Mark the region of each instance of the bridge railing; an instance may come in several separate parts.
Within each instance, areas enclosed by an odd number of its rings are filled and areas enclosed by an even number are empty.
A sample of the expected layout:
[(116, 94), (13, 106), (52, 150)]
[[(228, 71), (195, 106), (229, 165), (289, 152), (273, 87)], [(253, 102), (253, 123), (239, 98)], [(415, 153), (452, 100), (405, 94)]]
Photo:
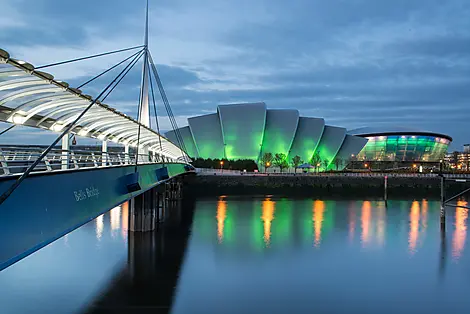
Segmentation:
[[(55, 171), (71, 169), (106, 167), (134, 164), (136, 156), (125, 152), (106, 152), (86, 150), (72, 150), (52, 149), (38, 165), (34, 168), (34, 172), (45, 171)], [(43, 149), (39, 147), (0, 147), (0, 176), (22, 173), (41, 155)], [(138, 159), (138, 163), (168, 162), (169, 160), (161, 156), (150, 154), (139, 154)]]

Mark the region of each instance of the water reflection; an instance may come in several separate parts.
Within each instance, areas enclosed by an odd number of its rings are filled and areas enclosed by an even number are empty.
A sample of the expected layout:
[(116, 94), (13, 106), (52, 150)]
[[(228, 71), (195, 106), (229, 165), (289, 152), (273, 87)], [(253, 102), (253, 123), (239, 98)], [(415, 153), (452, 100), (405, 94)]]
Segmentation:
[[(85, 307), (105, 288), (112, 282), (117, 272), (124, 266), (127, 259), (127, 203), (121, 215), (121, 208), (117, 208), (99, 216), (94, 220), (77, 229), (6, 269), (0, 272), (0, 310), (1, 314), (16, 313), (80, 313), (80, 309)], [(115, 233), (120, 226), (125, 245), (123, 247), (121, 237), (116, 237)]]
[(314, 233), (315, 236), (314, 241), (314, 245), (315, 247), (319, 247), (321, 242), (321, 236), (324, 212), (325, 210), (325, 205), (324, 201), (316, 200), (313, 205), (313, 211)]
[(112, 234), (113, 238), (116, 234), (116, 231), (120, 229), (121, 210), (121, 206), (120, 205), (118, 206), (113, 208), (110, 212), (110, 222), (111, 230), (113, 231)]
[(121, 236), (124, 241), (128, 240), (127, 239), (128, 232), (129, 216), (129, 202), (126, 202), (121, 205), (122, 210), (122, 214), (121, 225), (122, 225), (121, 230)]
[[(470, 254), (466, 249), (468, 210), (462, 207), (448, 209), (447, 237), (452, 250), (446, 250), (446, 233), (439, 230), (439, 203), (431, 200), (399, 201), (389, 200), (386, 209), (384, 201), (294, 199), (270, 197), (242, 198), (229, 197), (195, 201), (195, 214), (183, 270), (178, 269), (184, 250), (168, 240), (184, 243), (187, 236), (168, 228), (164, 239), (149, 242), (153, 250), (131, 236), (129, 250), (121, 244), (127, 240), (129, 208), (127, 203), (114, 209), (42, 250), (0, 273), (0, 302), (3, 313), (37, 313), (37, 303), (46, 308), (41, 313), (61, 313), (78, 312), (104, 291), (113, 291), (133, 246), (134, 252), (134, 269), (140, 270), (139, 280), (121, 280), (119, 284), (127, 288), (122, 295), (133, 300), (152, 300), (164, 296), (172, 300), (172, 292), (176, 291), (172, 313), (282, 313), (290, 311), (294, 313), (328, 312), (381, 313), (404, 313), (419, 307), (423, 313), (439, 313), (447, 310), (456, 313), (470, 313), (468, 270)], [(446, 263), (446, 258), (459, 259), (460, 263)], [(266, 298), (269, 302), (251, 302), (254, 298)], [(467, 202), (459, 201), (458, 206), (466, 206)], [(166, 261), (159, 259), (165, 254)], [(166, 283), (165, 288), (157, 283)]]
[[(452, 248), (452, 255), (454, 260), (458, 260), (461, 256), (465, 245), (466, 237), (467, 223), (468, 213), (468, 209), (463, 207), (457, 207), (455, 215), (455, 230), (453, 235)], [(467, 206), (467, 202), (463, 201), (458, 201), (456, 206)]]
[(380, 248), (381, 247), (383, 246), (385, 242), (386, 226), (386, 210), (385, 203), (380, 202), (377, 206), (377, 242)]
[(420, 206), (418, 201), (413, 201), (412, 203), (409, 218), (410, 216), (409, 245), (409, 252), (413, 255), (416, 251), (416, 247), (418, 239), (419, 234), (420, 212)]
[(217, 221), (217, 230), (219, 244), (223, 242), (225, 218), (227, 217), (226, 212), (226, 202), (223, 197), (220, 197), (218, 202), (217, 203), (217, 213), (216, 217)]
[(271, 200), (271, 198), (267, 197), (262, 203), (262, 214), (261, 218), (263, 222), (264, 226), (264, 240), (266, 247), (269, 247), (271, 238), (271, 228), (272, 222), (274, 219), (275, 206), (275, 202)]
[[(384, 249), (387, 235), (393, 243), (401, 239), (400, 225), (404, 227), (403, 232), (406, 232), (405, 249), (413, 257), (423, 245), (427, 236), (431, 205), (429, 200), (397, 201), (388, 201), (388, 209), (384, 201), (351, 201), (339, 206), (345, 206), (348, 210), (344, 211), (333, 201), (325, 200), (304, 200), (300, 202), (294, 202), (284, 199), (277, 199), (271, 196), (252, 201), (253, 215), (248, 215), (230, 206), (230, 197), (222, 197), (217, 200), (214, 207), (216, 221), (215, 228), (218, 244), (225, 244), (228, 233), (233, 234), (237, 228), (243, 228), (238, 224), (249, 218), (250, 221), (242, 224), (252, 226), (242, 232), (250, 240), (253, 248), (289, 245), (289, 241), (295, 241), (300, 238), (296, 234), (303, 235), (309, 238), (314, 247), (319, 248), (334, 228), (344, 218), (346, 222), (346, 237), (351, 245), (355, 245), (354, 240), (356, 231), (360, 231), (360, 243), (362, 248)], [(461, 255), (465, 245), (468, 210), (459, 206), (455, 212), (455, 229), (452, 234), (453, 250), (453, 255), (456, 259)], [(204, 228), (197, 232), (206, 236), (211, 235), (207, 230), (211, 224), (204, 221), (205, 217), (201, 222), (194, 222)], [(240, 237), (232, 237), (231, 244), (240, 241)], [(434, 210), (438, 209), (438, 203), (431, 202)], [(305, 214), (310, 206), (309, 220)], [(459, 201), (458, 205), (465, 206), (466, 202)]]
[(354, 239), (355, 230), (356, 224), (356, 216), (355, 211), (354, 204), (351, 204), (348, 209), (349, 225), (349, 235), (348, 237), (351, 244)]
[(371, 211), (371, 202), (369, 201), (364, 201), (362, 205), (361, 224), (362, 230), (361, 239), (363, 246), (364, 247), (365, 247), (369, 244), (370, 236)]
[(96, 237), (99, 241), (101, 238), (103, 233), (104, 227), (104, 214), (98, 216), (95, 221), (96, 229)]

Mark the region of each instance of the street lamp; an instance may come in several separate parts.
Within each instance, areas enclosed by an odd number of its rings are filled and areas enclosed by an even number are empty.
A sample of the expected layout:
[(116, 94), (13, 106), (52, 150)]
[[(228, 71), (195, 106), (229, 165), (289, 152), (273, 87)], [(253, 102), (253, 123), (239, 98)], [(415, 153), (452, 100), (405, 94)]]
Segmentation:
[(221, 172), (223, 172), (223, 168), (224, 162), (222, 161), (220, 161), (220, 166)]
[(271, 163), (269, 161), (265, 163), (265, 174), (267, 172), (267, 168), (270, 167)]

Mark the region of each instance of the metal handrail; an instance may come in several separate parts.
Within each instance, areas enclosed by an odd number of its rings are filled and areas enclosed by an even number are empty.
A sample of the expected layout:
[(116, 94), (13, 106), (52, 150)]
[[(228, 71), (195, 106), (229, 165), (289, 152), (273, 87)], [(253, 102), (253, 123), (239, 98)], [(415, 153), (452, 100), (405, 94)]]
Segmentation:
[[(38, 165), (34, 168), (34, 172), (55, 171), (73, 169), (111, 167), (135, 164), (136, 160), (135, 154), (130, 154), (123, 151), (113, 152), (105, 152), (94, 150), (63, 150), (59, 148), (53, 148)], [(23, 173), (30, 165), (34, 163), (41, 154), (44, 149), (40, 147), (26, 147), (2, 146), (0, 149), (0, 176)], [(170, 158), (155, 154), (138, 154), (138, 163), (161, 163), (174, 161)]]

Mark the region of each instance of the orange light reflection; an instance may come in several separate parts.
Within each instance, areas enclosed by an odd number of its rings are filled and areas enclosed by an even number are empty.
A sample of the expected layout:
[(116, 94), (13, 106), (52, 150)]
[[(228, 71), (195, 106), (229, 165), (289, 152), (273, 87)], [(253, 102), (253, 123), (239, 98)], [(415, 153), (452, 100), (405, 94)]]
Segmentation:
[(270, 245), (271, 228), (271, 224), (274, 218), (275, 206), (275, 202), (270, 199), (271, 198), (266, 198), (262, 203), (262, 214), (261, 219), (263, 220), (264, 224), (264, 240), (267, 247)]
[(371, 202), (369, 201), (364, 201), (362, 206), (361, 221), (362, 230), (361, 239), (362, 243), (364, 247), (369, 243), (370, 237), (370, 231), (371, 211)]
[(217, 213), (216, 217), (217, 221), (217, 230), (219, 244), (223, 242), (224, 225), (226, 217), (226, 209), (227, 205), (225, 200), (224, 202), (224, 197), (220, 197), (218, 202), (217, 205)]
[(317, 200), (315, 200), (313, 206), (313, 210), (314, 232), (315, 237), (314, 242), (314, 246), (318, 248), (321, 242), (321, 232), (322, 226), (325, 207), (325, 203), (323, 201)]
[(409, 248), (410, 254), (414, 254), (416, 251), (416, 247), (419, 235), (420, 210), (420, 205), (418, 201), (413, 201), (411, 206), (410, 213), (410, 221), (409, 242)]
[(128, 235), (129, 213), (129, 202), (126, 202), (121, 205), (122, 209), (122, 216), (121, 221), (122, 219), (121, 228), (121, 235), (123, 240), (126, 240)]
[[(461, 207), (457, 207), (455, 217), (455, 230), (453, 235), (452, 246), (452, 255), (454, 259), (459, 259), (464, 249), (466, 237), (467, 222), (468, 214), (468, 209)], [(457, 206), (467, 206), (467, 202), (463, 201), (457, 201)]]

